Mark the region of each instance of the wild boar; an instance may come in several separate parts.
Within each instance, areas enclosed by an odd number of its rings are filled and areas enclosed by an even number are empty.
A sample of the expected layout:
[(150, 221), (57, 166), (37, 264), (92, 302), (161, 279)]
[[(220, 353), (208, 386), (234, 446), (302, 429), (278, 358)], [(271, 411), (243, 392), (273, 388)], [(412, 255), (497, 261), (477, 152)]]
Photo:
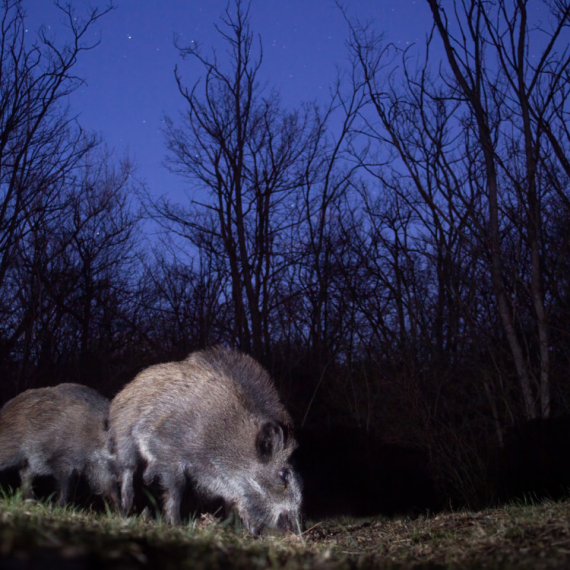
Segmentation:
[(252, 358), (239, 352), (219, 346), (190, 354), (185, 360), (152, 366), (143, 371), (112, 400), (109, 419), (111, 438), (114, 443), (121, 486), (122, 509), (125, 513), (131, 509), (134, 497), (133, 475), (140, 461), (144, 462), (143, 482), (148, 485), (157, 477), (164, 492), (163, 507), (165, 519), (172, 524), (179, 523), (181, 497), (188, 477), (194, 482), (196, 491), (204, 497), (222, 499), (228, 509), (234, 507), (251, 534), (258, 535), (264, 527), (298, 531), (301, 501), (301, 480), (289, 461), (297, 444), (293, 436), (291, 419), (281, 402), (269, 374)]
[(106, 496), (112, 503), (118, 504), (118, 487), (113, 458), (108, 448), (107, 422), (110, 402), (93, 389), (77, 384), (67, 383), (52, 387), (27, 390), (6, 403), (0, 411), (0, 470), (15, 468), (19, 470), (24, 498), (31, 498), (33, 478), (37, 476), (53, 476), (59, 487), (59, 503), (64, 504), (69, 500), (70, 480), (73, 473), (85, 476), (92, 491), (97, 494)]

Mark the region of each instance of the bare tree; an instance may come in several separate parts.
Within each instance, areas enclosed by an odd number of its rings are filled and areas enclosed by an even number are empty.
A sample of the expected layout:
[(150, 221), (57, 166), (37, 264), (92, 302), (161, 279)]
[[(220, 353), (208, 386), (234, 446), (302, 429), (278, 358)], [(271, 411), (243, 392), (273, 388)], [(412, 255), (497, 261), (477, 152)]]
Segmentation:
[(170, 169), (193, 182), (208, 198), (202, 203), (196, 202), (190, 210), (172, 206), (165, 201), (156, 204), (156, 212), (162, 220), (176, 227), (178, 232), (199, 241), (226, 259), (230, 281), (230, 293), (234, 310), (234, 339), (239, 346), (259, 357), (265, 353), (269, 345), (269, 315), (279, 274), (284, 265), (280, 252), (280, 242), (295, 221), (288, 215), (293, 193), (298, 185), (298, 174), (295, 169), (296, 162), (306, 149), (308, 132), (314, 127), (310, 111), (288, 113), (281, 111), (277, 94), (260, 89), (258, 76), (262, 61), (261, 46), (256, 56), (253, 35), (249, 27), (249, 7), (240, 0), (236, 0), (234, 12), (228, 7), (217, 30), (227, 43), (230, 59), (227, 71), (214, 53), (210, 60), (195, 46), (179, 47), (181, 57), (194, 59), (204, 68), (204, 77), (189, 88), (185, 86), (180, 71), (176, 69), (176, 81), (188, 107), (180, 126), (168, 119), (166, 132)]
[(190, 261), (185, 260), (178, 247), (163, 245), (161, 250), (154, 250), (154, 258), (147, 263), (146, 278), (149, 284), (147, 290), (146, 310), (153, 322), (147, 337), (156, 354), (164, 354), (173, 359), (181, 359), (193, 350), (210, 346), (224, 342), (229, 343), (233, 340), (231, 326), (231, 309), (224, 301), (224, 292), (227, 279), (223, 262), (216, 255), (209, 255), (209, 251), (200, 247)]
[(93, 26), (111, 7), (104, 10), (92, 9), (85, 18), (77, 17), (70, 5), (58, 5), (67, 22), (70, 40), (59, 47), (44, 28), (39, 30), (37, 40), (30, 41), (30, 34), (26, 33), (25, 14), (20, 0), (4, 0), (1, 7), (0, 22), (0, 279), (0, 312), (3, 323), (3, 345), (8, 352), (29, 324), (29, 312), (20, 319), (11, 312), (22, 293), (22, 283), (14, 279), (11, 273), (18, 265), (18, 256), (24, 240), (43, 224), (47, 225), (59, 216), (65, 207), (62, 189), (73, 170), (81, 159), (97, 142), (94, 137), (85, 135), (67, 108), (66, 97), (81, 85), (81, 79), (74, 74), (73, 69), (81, 53), (94, 47), (97, 43), (88, 43), (87, 38)]
[[(570, 68), (570, 53), (564, 39), (564, 31), (570, 24), (570, 4), (566, 2), (544, 2), (544, 9), (549, 12), (548, 26), (545, 30), (531, 23), (527, 1), (498, 2), (493, 12), (488, 11), (484, 3), (472, 1), (465, 4), (463, 14), (457, 14), (459, 37), (452, 29), (445, 13), (435, 0), (428, 0), (437, 30), (443, 42), (447, 59), (457, 86), (457, 92), (467, 101), (476, 126), (475, 131), (484, 156), (488, 202), (489, 248), (491, 255), (491, 275), (499, 312), (513, 355), (523, 395), (527, 417), (548, 417), (551, 409), (548, 311), (545, 303), (542, 270), (544, 252), (543, 205), (547, 190), (538, 188), (541, 163), (551, 147), (564, 165), (562, 147), (547, 134), (558, 129), (556, 122), (560, 101), (567, 89), (567, 73)], [(538, 342), (539, 363), (537, 372), (530, 366), (516, 334), (512, 302), (504, 288), (503, 255), (500, 228), (501, 197), (503, 185), (511, 185), (514, 190), (520, 235), (528, 252), (528, 273), (520, 277), (532, 303)], [(537, 33), (546, 34), (546, 43), (533, 42)], [(496, 59), (496, 70), (486, 57), (489, 50)], [(503, 116), (515, 132), (508, 133)]]
[(65, 187), (60, 188), (58, 215), (50, 217), (40, 214), (29, 219), (31, 230), (20, 240), (16, 260), (10, 274), (19, 291), (12, 313), (23, 334), (13, 340), (18, 353), (19, 366), (18, 383), (21, 387), (50, 372), (53, 378), (63, 370), (77, 374), (83, 369), (83, 383), (104, 377), (104, 371), (118, 349), (117, 333), (126, 315), (126, 303), (136, 279), (135, 262), (137, 216), (131, 207), (129, 179), (132, 166), (128, 160), (115, 164), (107, 151), (93, 151), (84, 156), (80, 167), (76, 167), (74, 180), (69, 176)]
[(348, 77), (338, 77), (331, 94), (331, 99), (319, 119), (319, 128), (312, 138), (308, 154), (299, 162), (302, 175), (299, 194), (298, 217), (302, 222), (296, 229), (296, 241), (300, 255), (292, 261), (298, 268), (297, 279), (307, 306), (304, 312), (307, 319), (308, 337), (312, 361), (321, 369), (329, 363), (346, 347), (342, 323), (343, 317), (341, 308), (344, 297), (339, 276), (338, 260), (342, 255), (343, 219), (350, 216), (352, 198), (355, 191), (357, 165), (352, 159), (353, 147), (358, 144), (356, 140), (357, 130), (354, 124), (366, 99), (365, 87), (353, 71)]
[[(429, 64), (435, 41), (433, 34), (428, 36), (426, 63), (416, 68), (406, 53), (397, 68), (390, 60), (387, 49), (369, 27), (352, 26), (351, 48), (366, 83), (377, 123), (367, 115), (366, 136), (386, 143), (396, 154), (395, 176), (389, 180), (381, 174), (383, 184), (407, 200), (417, 214), (417, 230), (432, 234), (433, 254), (439, 258), (438, 281), (449, 308), (465, 300), (458, 294), (460, 281), (449, 281), (450, 253), (461, 252), (455, 263), (480, 265), (479, 285), (485, 287), (488, 275), (499, 316), (517, 374), (526, 418), (549, 417), (551, 407), (548, 308), (544, 289), (545, 237), (543, 224), (544, 208), (549, 196), (565, 196), (557, 186), (545, 184), (552, 167), (548, 150), (564, 164), (563, 137), (555, 150), (548, 132), (564, 132), (560, 122), (567, 89), (568, 54), (562, 36), (568, 24), (569, 8), (566, 3), (544, 3), (549, 12), (548, 29), (530, 23), (526, 2), (498, 1), (491, 6), (476, 0), (460, 3), (449, 20), (445, 9), (435, 0), (428, 0), (449, 67), (441, 66), (438, 73), (431, 73)], [(534, 323), (534, 335), (522, 324), (530, 315)], [(474, 312), (462, 310), (463, 318), (477, 319)], [(536, 34), (544, 34), (546, 41), (539, 40)]]

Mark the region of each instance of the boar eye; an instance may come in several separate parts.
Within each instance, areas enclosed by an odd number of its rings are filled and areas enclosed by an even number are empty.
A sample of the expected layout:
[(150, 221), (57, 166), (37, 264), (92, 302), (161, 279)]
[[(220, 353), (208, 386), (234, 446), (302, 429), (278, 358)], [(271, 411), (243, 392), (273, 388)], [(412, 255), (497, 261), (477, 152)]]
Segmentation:
[(289, 470), (285, 469), (286, 470), (281, 470), (279, 473), (280, 478), (282, 479), (284, 483), (287, 483), (289, 480), (290, 474)]

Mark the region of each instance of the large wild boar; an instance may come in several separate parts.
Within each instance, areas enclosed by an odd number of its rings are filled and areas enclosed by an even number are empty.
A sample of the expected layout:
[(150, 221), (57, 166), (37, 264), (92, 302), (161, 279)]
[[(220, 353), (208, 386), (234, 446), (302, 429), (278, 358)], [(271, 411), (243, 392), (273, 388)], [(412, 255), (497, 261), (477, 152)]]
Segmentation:
[(113, 458), (109, 451), (107, 425), (110, 402), (93, 389), (73, 383), (67, 383), (52, 387), (27, 390), (6, 403), (0, 411), (0, 470), (15, 468), (19, 470), (23, 496), (31, 498), (33, 478), (37, 476), (53, 476), (59, 487), (59, 503), (64, 504), (69, 498), (70, 477), (75, 473), (85, 476), (93, 492), (104, 496), (114, 503), (118, 503), (118, 487)]
[(270, 376), (254, 359), (239, 352), (219, 346), (190, 354), (184, 361), (152, 366), (143, 371), (113, 399), (110, 412), (110, 429), (120, 471), (122, 508), (126, 513), (133, 505), (133, 475), (141, 459), (146, 466), (143, 475), (144, 484), (149, 484), (157, 476), (164, 491), (164, 514), (167, 521), (175, 525), (180, 519), (180, 503), (187, 476), (194, 482), (197, 491), (207, 498), (222, 498), (228, 508), (235, 508), (250, 532), (255, 535), (265, 527), (298, 531), (301, 497), (300, 478), (289, 462), (296, 445), (290, 417), (281, 402)]

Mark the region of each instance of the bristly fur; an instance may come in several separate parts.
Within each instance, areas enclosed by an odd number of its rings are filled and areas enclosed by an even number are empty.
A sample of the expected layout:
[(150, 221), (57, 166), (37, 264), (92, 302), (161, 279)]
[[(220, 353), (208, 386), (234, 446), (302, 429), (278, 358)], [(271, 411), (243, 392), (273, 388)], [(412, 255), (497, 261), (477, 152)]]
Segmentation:
[(143, 480), (148, 484), (157, 476), (165, 492), (164, 505), (165, 518), (172, 523), (179, 521), (180, 499), (188, 475), (192, 478), (199, 492), (208, 497), (222, 498), (227, 506), (234, 507), (252, 533), (256, 534), (265, 526), (295, 531), (299, 516), (301, 497), (300, 479), (290, 464), (290, 457), (296, 446), (290, 417), (281, 402), (270, 376), (254, 359), (239, 352), (219, 346), (190, 354), (184, 361), (152, 366), (143, 371), (115, 397), (111, 404), (110, 430), (116, 451), (121, 480), (122, 508), (127, 512), (133, 504), (133, 474), (142, 459), (146, 465)]
[(93, 389), (73, 383), (67, 383), (52, 387), (27, 390), (11, 400), (0, 411), (0, 470), (15, 468), (19, 469), (24, 497), (31, 497), (33, 479), (38, 476), (53, 476), (59, 485), (59, 502), (63, 504), (68, 501), (70, 478), (74, 472), (85, 476), (93, 493), (104, 495), (112, 502), (118, 503), (118, 490), (113, 458), (108, 446), (108, 432), (106, 428), (110, 402)]

